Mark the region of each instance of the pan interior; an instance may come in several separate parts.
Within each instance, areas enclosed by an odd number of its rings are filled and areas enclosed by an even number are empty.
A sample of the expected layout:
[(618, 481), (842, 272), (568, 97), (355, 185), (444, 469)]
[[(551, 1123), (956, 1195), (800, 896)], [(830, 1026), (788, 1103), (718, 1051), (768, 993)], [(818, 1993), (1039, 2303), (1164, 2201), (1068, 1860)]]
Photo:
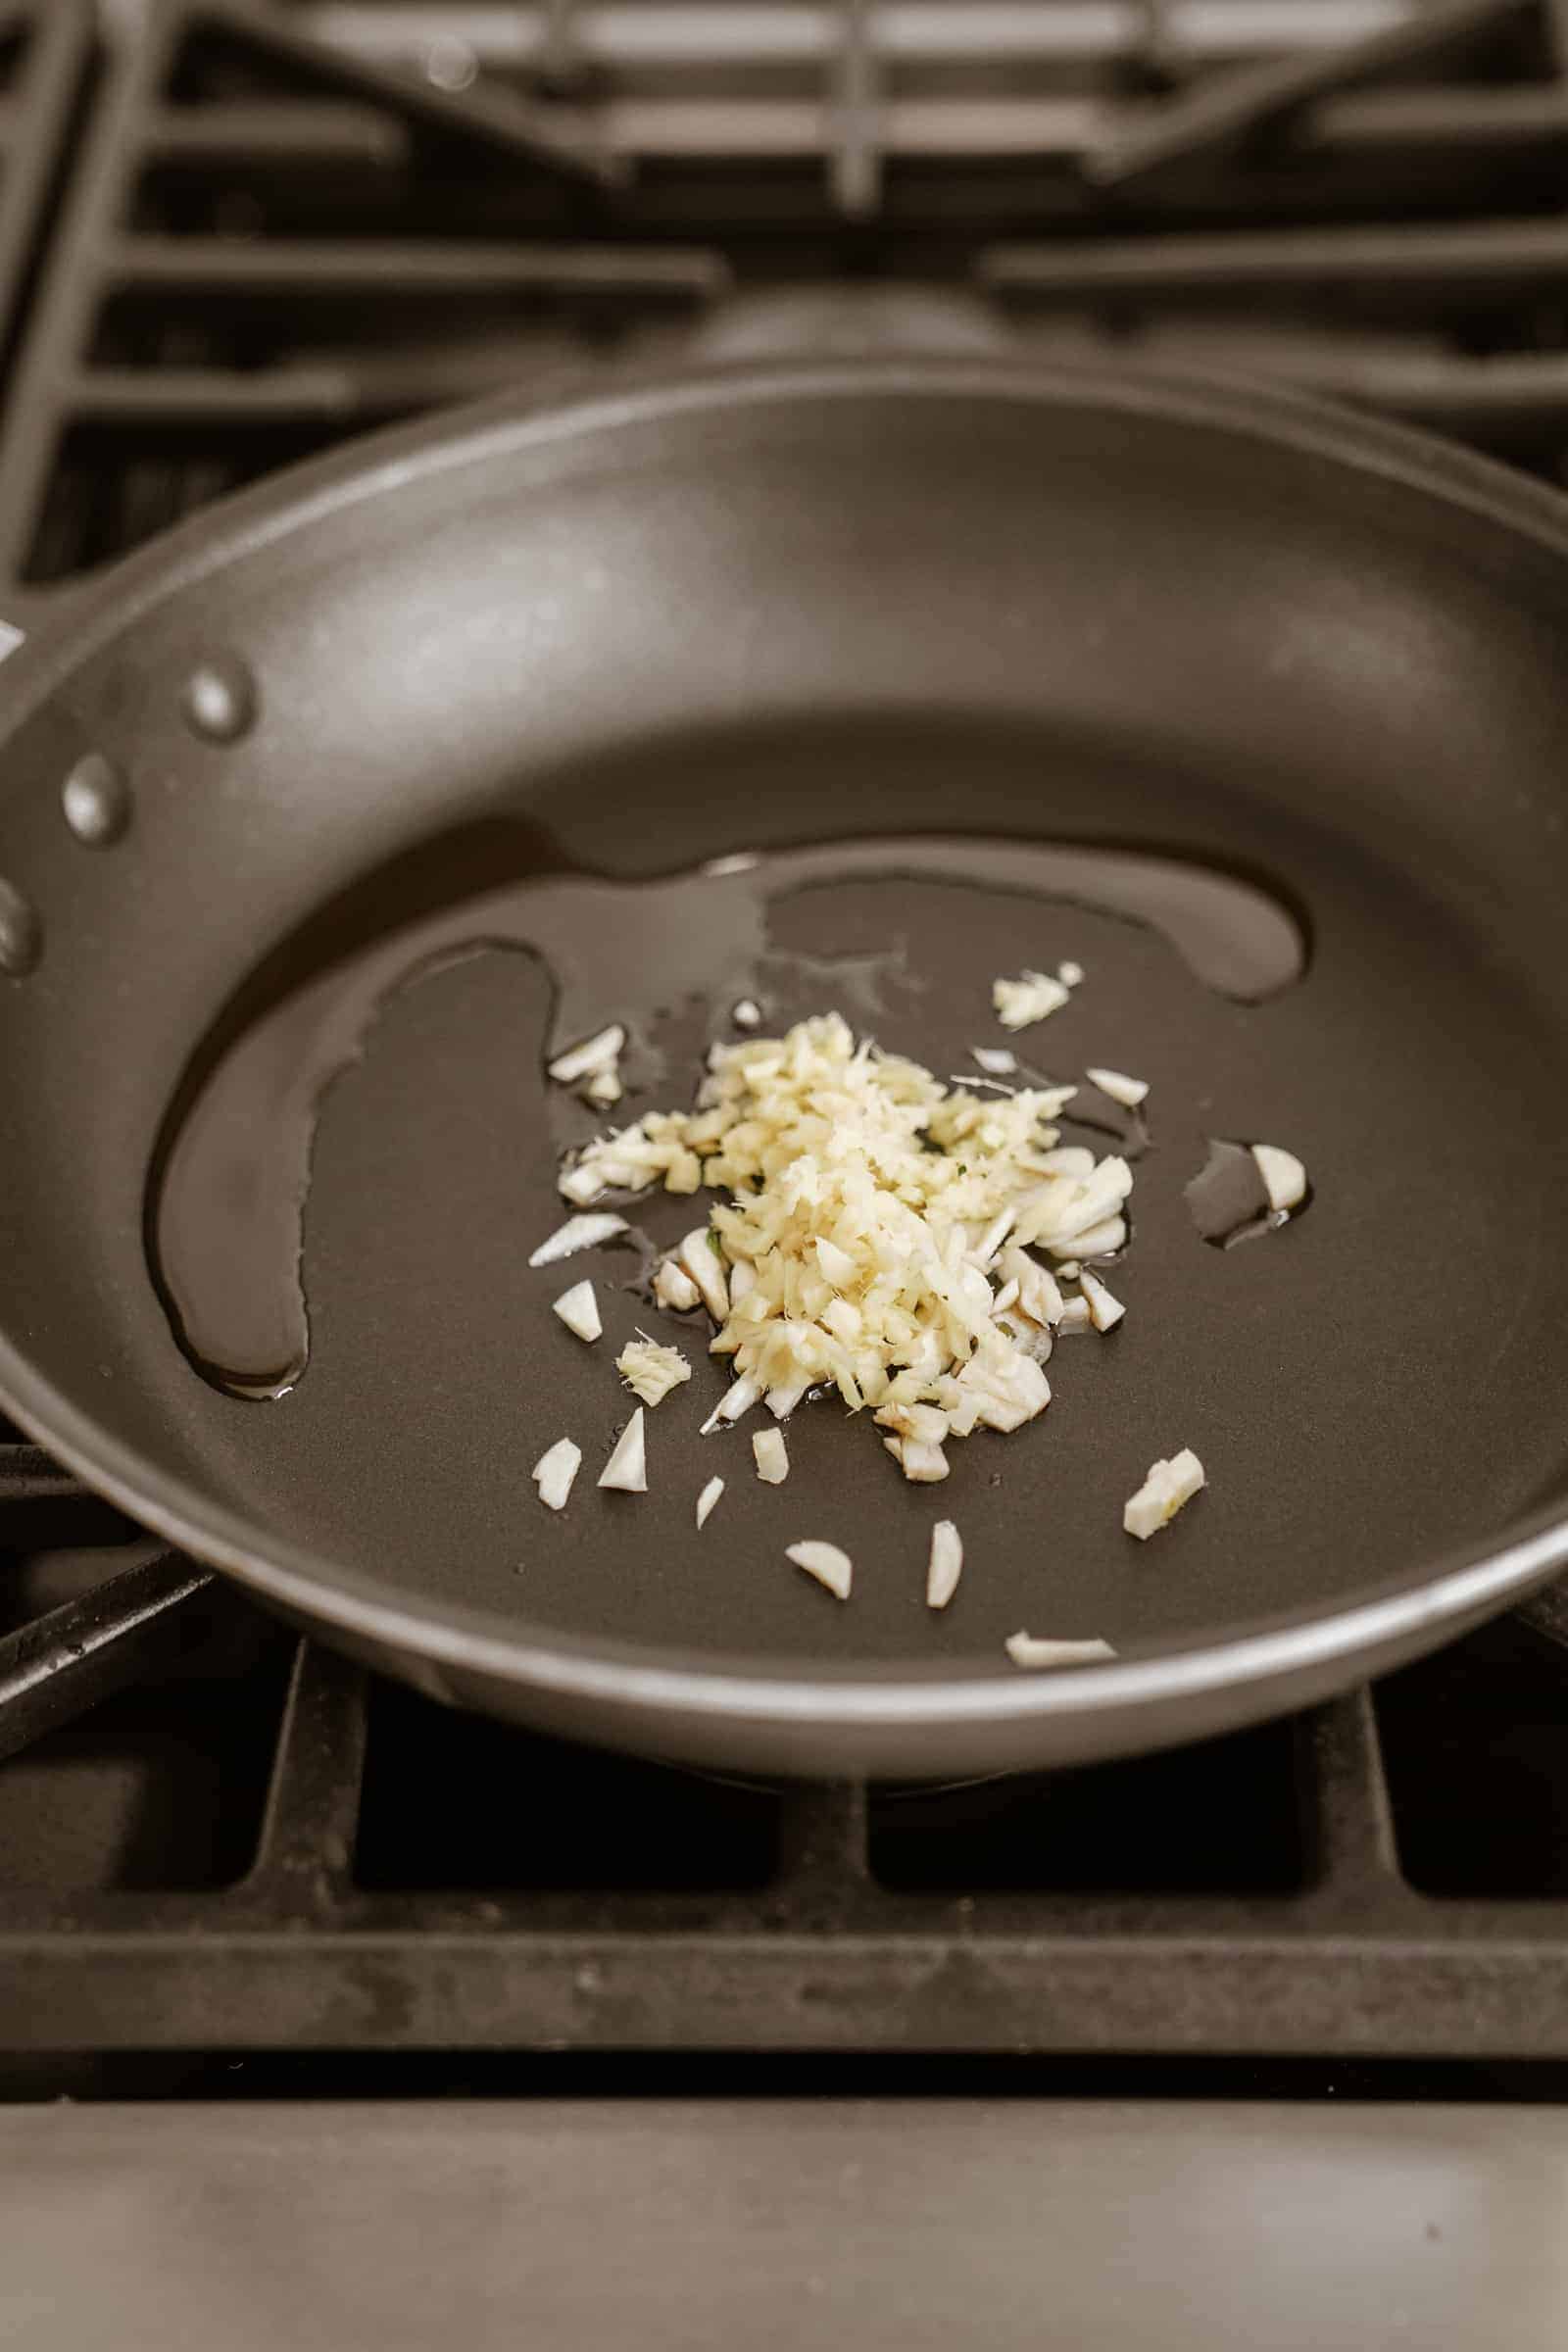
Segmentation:
[[(1135, 1644), (1199, 1634), (1418, 1575), (1432, 1554), (1504, 1525), (1557, 1481), (1567, 1452), (1558, 1402), (1568, 1368), (1565, 1216), (1557, 1182), (1564, 1050), (1547, 1012), (1501, 956), (1491, 965), (1411, 877), (1274, 810), (1261, 881), (1301, 911), (1311, 955), (1297, 984), (1253, 1006), (1215, 994), (1152, 928), (1027, 892), (893, 876), (820, 884), (775, 905), (763, 985), (769, 1027), (832, 1006), (943, 1074), (972, 1068), (969, 1048), (1003, 1041), (989, 1004), (993, 976), (1076, 959), (1088, 975), (1066, 1009), (1014, 1043), (1054, 1079), (1102, 1062), (1150, 1078), (1149, 1146), (1137, 1162), (1132, 1250), (1109, 1277), (1129, 1311), (1119, 1331), (1058, 1344), (1050, 1412), (1022, 1433), (954, 1444), (945, 1487), (906, 1486), (870, 1428), (830, 1399), (803, 1407), (788, 1426), (789, 1483), (758, 1483), (747, 1431), (696, 1435), (725, 1377), (703, 1353), (705, 1327), (661, 1325), (623, 1250), (530, 1271), (527, 1252), (566, 1213), (553, 1189), (563, 1111), (543, 1081), (553, 979), (534, 957), (491, 951), (411, 982), (386, 1004), (365, 1054), (324, 1099), (304, 1229), (314, 1356), (297, 1390), (270, 1405), (218, 1400), (203, 1415), (205, 1456), (224, 1489), (285, 1534), (393, 1586), (557, 1629), (782, 1662), (992, 1664), (1014, 1628)], [(534, 806), (568, 805), (627, 861), (657, 864), (661, 802), (694, 771), (725, 779), (708, 849), (719, 858), (743, 837), (735, 809), (848, 802), (875, 816), (983, 776), (985, 801), (1082, 817), (1088, 796), (1119, 842), (1151, 839), (1172, 771), (1102, 754), (1089, 772), (1043, 729), (967, 714), (941, 723), (886, 717), (672, 738), (558, 777)], [(1305, 1158), (1315, 1190), (1310, 1211), (1280, 1232), (1224, 1252), (1201, 1244), (1182, 1195), (1214, 1136), (1279, 1142)], [(676, 1339), (697, 1363), (694, 1383), (649, 1416), (650, 1494), (602, 1494), (592, 1483), (631, 1406), (612, 1359), (639, 1326)], [(720, 1006), (662, 1006), (654, 956), (644, 1002), (623, 1006), (665, 1073), (625, 1110), (689, 1101), (709, 1037), (731, 1034)], [(1209, 1491), (1147, 1548), (1123, 1536), (1119, 1507), (1153, 1458), (1191, 1445), (1209, 1467)], [(937, 1516), (957, 1520), (967, 1555), (958, 1601), (939, 1620), (923, 1607), (924, 1552)], [(855, 1605), (842, 1609), (785, 1562), (785, 1545), (807, 1536), (839, 1543), (856, 1560)], [(546, 1514), (528, 1476), (541, 1451), (570, 1434), (586, 1461), (568, 1512)], [(550, 1314), (550, 1300), (585, 1273), (600, 1287), (606, 1336), (586, 1348)], [(1219, 839), (1249, 831), (1231, 785), (1183, 778)], [(696, 1222), (691, 1202), (657, 1202), (643, 1221), (659, 1241)], [(696, 1493), (717, 1471), (728, 1489), (704, 1535), (693, 1527)], [(1067, 1139), (1111, 1148), (1108, 1135), (1067, 1125)]]
[[(1102, 1635), (1134, 1653), (1427, 1581), (1436, 1558), (1489, 1543), (1568, 1489), (1568, 1186), (1562, 547), (1508, 501), (1310, 416), (1274, 427), (1244, 404), (938, 369), (896, 385), (851, 373), (648, 400), (605, 416), (440, 430), (337, 503), (289, 493), (154, 584), (122, 637), (106, 636), (8, 736), (0, 873), (41, 910), (42, 961), (0, 993), (0, 1248), (6, 1331), (28, 1365), (182, 1499), (321, 1560), (320, 1588), (475, 1611), (496, 1635), (642, 1642), (678, 1656), (917, 1677), (1004, 1666), (1005, 1634)], [(1300, 982), (1251, 1008), (1211, 993), (1153, 931), (1021, 893), (860, 877), (777, 910), (797, 976), (769, 994), (776, 1020), (817, 1009), (899, 945), (898, 982), (855, 1018), (944, 1074), (989, 1040), (992, 977), (1075, 958), (1088, 974), (1069, 1006), (1028, 1039), (1054, 1076), (1107, 1062), (1152, 1082), (1119, 1331), (1058, 1348), (1049, 1413), (1023, 1433), (955, 1444), (944, 1488), (906, 1487), (870, 1430), (820, 1404), (791, 1422), (789, 1483), (758, 1485), (746, 1433), (697, 1440), (713, 1367), (650, 1417), (651, 1493), (616, 1498), (591, 1483), (627, 1409), (611, 1358), (648, 1308), (613, 1283), (626, 1259), (532, 1272), (526, 1255), (561, 1214), (541, 1070), (550, 976), (523, 954), (479, 955), (399, 992), (320, 1114), (304, 1237), (314, 1360), (280, 1403), (242, 1403), (203, 1383), (178, 1350), (147, 1271), (144, 1190), (162, 1119), (215, 1014), (303, 923), (393, 858), (430, 858), (476, 824), (508, 826), (539, 870), (646, 881), (745, 850), (944, 833), (1167, 853), (1253, 877), (1300, 916), (1311, 956)], [(1200, 1243), (1181, 1195), (1214, 1136), (1285, 1145), (1307, 1162), (1314, 1203), (1285, 1230), (1224, 1252)], [(1120, 1506), (1152, 1458), (1191, 1445), (1210, 1487), (1147, 1547), (1122, 1536)], [(61, 820), (61, 780), (90, 751), (122, 769), (134, 815), (116, 844), (88, 850)], [(210, 664), (249, 678), (243, 732), (192, 736), (188, 682)], [(942, 1515), (964, 1532), (964, 1583), (940, 1619), (922, 1605), (927, 1530)], [(856, 1558), (855, 1600), (840, 1607), (783, 1558), (800, 1537), (837, 1541)], [(548, 1517), (528, 1476), (543, 1447), (569, 1432), (587, 1457), (569, 1511)], [(605, 1275), (606, 1338), (586, 1349), (550, 1316), (550, 1299), (585, 1271)], [(682, 1100), (708, 1030), (666, 1031), (657, 1101)], [(700, 1539), (692, 1506), (716, 1467), (729, 1489)]]

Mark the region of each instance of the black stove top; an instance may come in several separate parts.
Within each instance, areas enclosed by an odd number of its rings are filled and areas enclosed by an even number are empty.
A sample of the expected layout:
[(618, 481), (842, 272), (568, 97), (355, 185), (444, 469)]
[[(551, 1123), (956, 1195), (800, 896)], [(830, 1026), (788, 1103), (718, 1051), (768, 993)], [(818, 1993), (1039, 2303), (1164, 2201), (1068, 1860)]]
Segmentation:
[[(1558, 72), (1568, 16), (1522, 0), (1027, 0), (1027, 4), (461, 5), (40, 0), (0, 12), (0, 613), (37, 618), (84, 573), (220, 493), (381, 420), (477, 391), (692, 349), (757, 351), (803, 338), (1011, 341), (1023, 350), (1259, 370), (1439, 426), (1558, 479), (1568, 448), (1568, 81)], [(79, 1490), (15, 1431), (0, 1434), (0, 2089), (495, 2088), (589, 2067), (614, 2087), (649, 2088), (677, 2052), (798, 2089), (804, 2053), (867, 2088), (1023, 2060), (1054, 2086), (1564, 2094), (1568, 2017), (1568, 1605), (1556, 1594), (1366, 1691), (1298, 1719), (1145, 1761), (947, 1791), (743, 1788), (455, 1716), (295, 1638)]]

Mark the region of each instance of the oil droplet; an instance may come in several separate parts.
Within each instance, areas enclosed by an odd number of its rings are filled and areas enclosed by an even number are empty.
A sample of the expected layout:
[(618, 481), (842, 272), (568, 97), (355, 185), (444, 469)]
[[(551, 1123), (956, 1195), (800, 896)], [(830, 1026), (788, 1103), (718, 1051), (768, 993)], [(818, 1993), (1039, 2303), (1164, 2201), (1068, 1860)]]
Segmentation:
[(28, 900), (9, 882), (0, 878), (0, 971), (13, 978), (24, 977), (36, 967), (42, 952), (42, 927), (39, 917)]
[(1201, 1239), (1222, 1250), (1274, 1230), (1300, 1216), (1311, 1201), (1311, 1189), (1294, 1209), (1274, 1208), (1250, 1144), (1211, 1138), (1206, 1166), (1184, 1187), (1184, 1195)]
[(258, 712), (255, 684), (246, 666), (233, 656), (218, 656), (203, 662), (189, 675), (182, 694), (182, 709), (188, 726), (199, 738), (216, 743), (232, 743), (247, 734)]
[(79, 842), (90, 847), (108, 846), (122, 836), (131, 814), (129, 787), (121, 771), (102, 753), (90, 752), (81, 758), (68, 774), (62, 789), (62, 805), (67, 824)]
[[(378, 1010), (409, 980), (488, 949), (517, 950), (542, 959), (557, 986), (546, 1060), (605, 1026), (697, 1001), (724, 1024), (736, 1000), (756, 992), (768, 948), (767, 908), (803, 891), (858, 879), (962, 884), (1121, 915), (1163, 935), (1202, 981), (1224, 995), (1254, 1002), (1290, 985), (1305, 966), (1302, 932), (1279, 901), (1253, 884), (1169, 857), (1014, 841), (917, 838), (853, 841), (790, 851), (650, 881), (622, 882), (540, 870), (538, 842), (521, 828), (490, 824), (428, 846), (367, 879), (273, 951), (231, 1003), (186, 1072), (168, 1114), (149, 1175), (148, 1222), (154, 1279), (180, 1346), (203, 1376), (235, 1396), (276, 1399), (297, 1384), (309, 1360), (309, 1323), (299, 1265), (315, 1126), (326, 1089), (362, 1053)], [(876, 993), (884, 957), (820, 967), (829, 1002), (848, 1004), (858, 987)], [(508, 860), (528, 870), (499, 882)]]

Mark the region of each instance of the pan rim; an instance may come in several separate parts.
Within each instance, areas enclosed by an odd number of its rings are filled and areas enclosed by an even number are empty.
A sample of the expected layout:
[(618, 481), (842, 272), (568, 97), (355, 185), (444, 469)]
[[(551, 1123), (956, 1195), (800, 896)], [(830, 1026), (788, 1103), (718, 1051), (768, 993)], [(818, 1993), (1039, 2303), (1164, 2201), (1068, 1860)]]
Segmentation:
[[(906, 1659), (838, 1677), (718, 1656), (702, 1664), (667, 1646), (541, 1633), (462, 1604), (399, 1596), (325, 1554), (258, 1533), (247, 1521), (110, 1436), (0, 1335), (0, 1405), (67, 1466), (148, 1528), (286, 1609), (353, 1639), (445, 1669), (619, 1710), (837, 1732), (957, 1730), (1109, 1712), (1138, 1717), (1186, 1699), (1345, 1669), (1366, 1656), (1422, 1642), (1524, 1593), (1568, 1562), (1568, 1509), (1546, 1508), (1506, 1538), (1439, 1556), (1422, 1583), (1208, 1639), (1176, 1636), (1148, 1655), (1102, 1662), (1067, 1675), (1019, 1675), (1004, 1667), (914, 1668)], [(976, 396), (1066, 406), (1086, 403), (1233, 432), (1362, 471), (1474, 513), (1568, 558), (1568, 500), (1483, 458), (1315, 398), (1238, 379), (1126, 373), (990, 358), (836, 359), (651, 373), (540, 406), (512, 394), (362, 438), (208, 509), (59, 600), (65, 625), (20, 647), (0, 670), (1, 737), (23, 722), (63, 677), (163, 600), (275, 540), (422, 475), (482, 462), (492, 452), (612, 431), (701, 408), (813, 398)]]

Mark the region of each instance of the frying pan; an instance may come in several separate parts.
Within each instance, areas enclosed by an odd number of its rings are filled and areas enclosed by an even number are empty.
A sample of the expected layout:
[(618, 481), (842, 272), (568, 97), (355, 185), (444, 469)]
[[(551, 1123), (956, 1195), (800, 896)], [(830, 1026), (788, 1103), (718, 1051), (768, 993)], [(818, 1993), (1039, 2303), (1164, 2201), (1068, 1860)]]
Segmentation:
[[(295, 1621), (437, 1696), (579, 1736), (729, 1769), (937, 1777), (1085, 1759), (1192, 1738), (1318, 1696), (1453, 1636), (1568, 1558), (1568, 959), (1565, 956), (1568, 522), (1555, 497), (1456, 452), (1290, 397), (948, 357), (800, 362), (650, 380), (540, 413), (513, 400), (360, 445), (204, 515), (102, 579), (5, 663), (0, 891), (0, 1394), (15, 1416), (92, 1485)], [(697, 990), (661, 1003), (666, 952), (708, 938), (702, 906), (661, 933), (647, 896), (726, 860), (851, 841), (881, 849), (769, 911), (768, 1014), (844, 1009), (944, 1072), (990, 1041), (993, 975), (1076, 958), (1087, 980), (1028, 1051), (1056, 1076), (1106, 1061), (1152, 1080), (1119, 1332), (1059, 1345), (1042, 1422), (956, 1446), (945, 1489), (906, 1487), (867, 1427), (819, 1402), (791, 1421), (789, 1483), (760, 1486), (744, 1431), (697, 1439), (718, 1367), (650, 1417), (650, 1494), (603, 1495), (592, 1480), (628, 1409), (608, 1358), (647, 1314), (627, 1251), (535, 1272), (527, 1253), (555, 1222), (560, 1120), (540, 1069), (564, 1009), (535, 954), (441, 955), (394, 990), (319, 1108), (303, 1227), (310, 1367), (280, 1401), (243, 1401), (202, 1378), (177, 1341), (149, 1257), (158, 1166), (203, 1068), (294, 990), (485, 887), (588, 878), (580, 966), (602, 960), (647, 1060), (645, 1103), (681, 1101), (724, 1004)], [(1079, 891), (966, 880), (978, 842), (1137, 857), (1265, 899), (1300, 941), (1302, 971), (1261, 1003), (1214, 989), (1162, 930)], [(1199, 1240), (1182, 1196), (1213, 1137), (1280, 1142), (1308, 1161), (1313, 1204), (1284, 1229), (1225, 1251)], [(1119, 1507), (1152, 1459), (1190, 1444), (1206, 1461), (1209, 1489), (1147, 1547), (1122, 1536)], [(1015, 1628), (1112, 1642), (1115, 1662), (1066, 1674), (1018, 1674), (1001, 1648)], [(964, 1532), (965, 1579), (944, 1616), (923, 1607), (924, 1551), (938, 1514)], [(530, 1466), (562, 1433), (583, 1445), (585, 1475), (561, 1520), (539, 1507)], [(810, 1535), (855, 1556), (855, 1597), (841, 1606), (785, 1562), (784, 1545)], [(605, 1299), (606, 1339), (587, 1349), (550, 1316), (550, 1299), (586, 1271)], [(729, 1489), (701, 1538), (692, 1500), (716, 1467)], [(898, 845), (916, 836), (953, 859), (903, 873)]]

